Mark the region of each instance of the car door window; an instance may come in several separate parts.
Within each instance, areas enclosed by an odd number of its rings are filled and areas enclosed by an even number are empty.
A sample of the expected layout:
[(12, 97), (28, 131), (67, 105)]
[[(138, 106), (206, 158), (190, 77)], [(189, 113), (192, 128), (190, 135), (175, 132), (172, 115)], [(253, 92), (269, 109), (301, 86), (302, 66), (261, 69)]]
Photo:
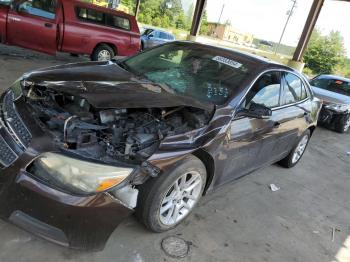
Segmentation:
[(280, 103), (280, 99), (281, 83), (280, 72), (270, 72), (263, 75), (257, 80), (248, 93), (244, 102), (244, 107), (249, 108), (252, 103), (259, 104), (263, 105), (269, 108), (279, 107)]
[(350, 96), (350, 82), (338, 79), (329, 78), (327, 77), (319, 76), (310, 81), (310, 83), (311, 85), (319, 88), (328, 90), (334, 92), (340, 93), (346, 95)]
[(167, 34), (163, 32), (159, 32), (159, 38), (164, 39), (164, 40), (168, 39)]
[(56, 7), (56, 0), (29, 0), (20, 4), (18, 10), (21, 12), (26, 13), (37, 16), (49, 19), (55, 19)]
[(286, 105), (294, 103), (302, 100), (306, 98), (308, 96), (307, 95), (304, 84), (300, 78), (294, 74), (290, 73), (285, 73), (284, 80), (284, 86), (282, 94), (282, 105)]
[(153, 35), (154, 38), (159, 38), (159, 31), (155, 31), (150, 35)]

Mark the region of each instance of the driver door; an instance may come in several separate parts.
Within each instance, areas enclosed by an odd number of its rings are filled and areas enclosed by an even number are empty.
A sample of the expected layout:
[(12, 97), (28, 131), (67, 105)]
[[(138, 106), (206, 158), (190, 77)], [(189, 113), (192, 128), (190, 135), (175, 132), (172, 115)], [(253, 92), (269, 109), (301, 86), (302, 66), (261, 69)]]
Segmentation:
[[(240, 177), (252, 171), (265, 164), (269, 163), (273, 159), (275, 154), (274, 150), (279, 132), (278, 130), (279, 122), (272, 110), (272, 116), (267, 119), (261, 119), (245, 116), (233, 117), (231, 124), (228, 138), (224, 147), (224, 152), (226, 156), (224, 172), (223, 176), (217, 178), (223, 181), (218, 181), (217, 184), (222, 184)], [(281, 87), (281, 76), (280, 72), (270, 72), (263, 75), (257, 80), (248, 93), (237, 111), (243, 108), (248, 109), (252, 103), (260, 104), (272, 109), (276, 108), (280, 105)]]
[(57, 0), (28, 0), (22, 2), (18, 5), (17, 10), (10, 10), (8, 16), (8, 40), (9, 44), (15, 45), (34, 50), (50, 54), (55, 54), (57, 47), (57, 25), (56, 18)]

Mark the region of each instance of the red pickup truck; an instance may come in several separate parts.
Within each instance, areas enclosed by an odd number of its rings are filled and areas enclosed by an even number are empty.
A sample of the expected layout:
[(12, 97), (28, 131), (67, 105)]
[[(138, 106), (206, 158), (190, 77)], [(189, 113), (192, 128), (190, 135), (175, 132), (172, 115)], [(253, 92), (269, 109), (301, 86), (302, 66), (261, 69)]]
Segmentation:
[(75, 0), (0, 0), (0, 42), (6, 44), (19, 46), (54, 55), (57, 52), (67, 52), (73, 54), (81, 54), (90, 55), (91, 59), (95, 61), (110, 60), (114, 55), (123, 56), (129, 56), (139, 52), (141, 44), (139, 29), (135, 17), (124, 13)]

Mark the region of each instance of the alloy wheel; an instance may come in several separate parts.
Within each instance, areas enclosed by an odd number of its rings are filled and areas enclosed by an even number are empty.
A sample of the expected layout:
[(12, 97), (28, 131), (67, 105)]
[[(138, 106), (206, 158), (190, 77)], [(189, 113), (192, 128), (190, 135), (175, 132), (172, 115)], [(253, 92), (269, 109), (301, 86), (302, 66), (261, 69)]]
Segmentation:
[(294, 151), (293, 157), (292, 158), (292, 162), (293, 164), (299, 161), (299, 160), (303, 154), (305, 150), (308, 143), (309, 137), (308, 135), (304, 135), (302, 139), (299, 142), (297, 146)]
[(101, 50), (98, 54), (98, 61), (107, 61), (111, 60), (111, 55), (109, 51), (107, 50)]
[(165, 225), (170, 226), (174, 225), (185, 218), (191, 211), (201, 196), (200, 197), (203, 181), (200, 172), (192, 171), (179, 177), (171, 186), (168, 190), (163, 199), (161, 203), (159, 214), (161, 223)]

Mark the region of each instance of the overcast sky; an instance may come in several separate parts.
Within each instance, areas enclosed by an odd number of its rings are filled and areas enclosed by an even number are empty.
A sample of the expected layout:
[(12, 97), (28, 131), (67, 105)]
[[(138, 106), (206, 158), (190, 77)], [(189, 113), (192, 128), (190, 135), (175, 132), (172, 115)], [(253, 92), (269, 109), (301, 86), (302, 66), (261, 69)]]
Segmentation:
[[(292, 0), (207, 0), (207, 12), (209, 21), (218, 22), (223, 3), (225, 4), (221, 20), (223, 22), (230, 19), (232, 26), (242, 31), (254, 34), (255, 37), (277, 42), (280, 36), (287, 17), (287, 11), (292, 7)], [(332, 30), (336, 30), (340, 31), (345, 41), (345, 46), (350, 58), (350, 3), (343, 2), (332, 0), (326, 0), (318, 21), (317, 26), (322, 32), (327, 33)], [(312, 3), (312, 0), (297, 0), (297, 6), (289, 23), (285, 34), (282, 43), (289, 45), (296, 46)]]

